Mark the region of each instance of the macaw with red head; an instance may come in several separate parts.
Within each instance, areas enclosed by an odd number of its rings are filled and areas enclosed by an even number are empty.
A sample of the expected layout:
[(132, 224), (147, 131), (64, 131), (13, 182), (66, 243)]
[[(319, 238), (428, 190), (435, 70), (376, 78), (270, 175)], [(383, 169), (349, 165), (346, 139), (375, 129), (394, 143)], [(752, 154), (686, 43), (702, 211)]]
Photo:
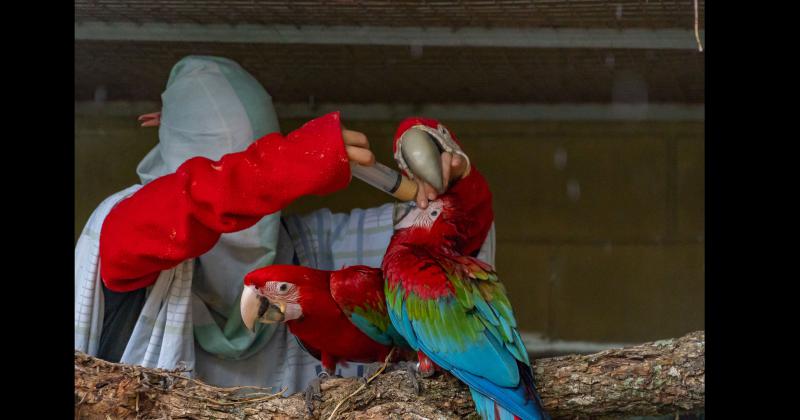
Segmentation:
[[(422, 353), (443, 369), (451, 373), (469, 386), (478, 413), (485, 419), (540, 419), (546, 417), (535, 389), (529, 357), (519, 333), (511, 305), (492, 266), (476, 258), (492, 224), (493, 216), (490, 191), (487, 182), (475, 168), (471, 167), (464, 176), (425, 208), (415, 207), (395, 226), (396, 230), (382, 262), (385, 285), (385, 294), (391, 322), (413, 349)], [(423, 118), (409, 118), (401, 123), (395, 136), (395, 157), (401, 169), (408, 169), (402, 150), (405, 138), (426, 135), (442, 150), (464, 155), (455, 137), (439, 121)]]
[(251, 272), (244, 279), (245, 288), (241, 300), (241, 311), (244, 324), (252, 331), (256, 322), (270, 323), (285, 322), (289, 330), (311, 354), (320, 359), (326, 372), (333, 377), (337, 363), (350, 361), (364, 363), (383, 362), (393, 347), (407, 349), (408, 345), (395, 329), (388, 318), (383, 291), (383, 279), (379, 269), (365, 266), (353, 266), (335, 271), (326, 271), (291, 265), (272, 265)]

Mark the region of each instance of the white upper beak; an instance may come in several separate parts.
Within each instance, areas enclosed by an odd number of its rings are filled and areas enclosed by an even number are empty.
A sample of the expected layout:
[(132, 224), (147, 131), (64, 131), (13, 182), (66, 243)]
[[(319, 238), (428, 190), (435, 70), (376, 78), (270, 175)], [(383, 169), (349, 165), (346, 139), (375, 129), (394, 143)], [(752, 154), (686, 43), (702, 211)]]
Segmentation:
[(250, 285), (251, 286), (245, 286), (240, 301), (240, 307), (242, 320), (247, 329), (254, 332), (256, 322), (260, 316), (258, 314), (261, 303), (261, 299), (254, 286)]

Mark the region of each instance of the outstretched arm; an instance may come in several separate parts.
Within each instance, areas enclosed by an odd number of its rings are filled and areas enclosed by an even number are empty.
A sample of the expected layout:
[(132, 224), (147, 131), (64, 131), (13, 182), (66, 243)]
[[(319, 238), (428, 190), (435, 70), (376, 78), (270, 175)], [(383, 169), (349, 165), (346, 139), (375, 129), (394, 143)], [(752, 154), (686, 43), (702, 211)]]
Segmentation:
[[(216, 162), (200, 157), (188, 160), (173, 173), (154, 180), (117, 205), (105, 219), (100, 238), (101, 275), (107, 287), (115, 291), (129, 291), (152, 285), (161, 270), (170, 268), (189, 258), (197, 257), (212, 248), (221, 234), (246, 229), (266, 215), (277, 212), (302, 195), (325, 195), (346, 187), (350, 178), (348, 159), (369, 161), (375, 158), (368, 149), (352, 151), (345, 147), (339, 113), (332, 113), (311, 121), (284, 137), (278, 133), (270, 134), (256, 141), (245, 151), (226, 155)], [(345, 131), (352, 143), (366, 143), (366, 137)]]

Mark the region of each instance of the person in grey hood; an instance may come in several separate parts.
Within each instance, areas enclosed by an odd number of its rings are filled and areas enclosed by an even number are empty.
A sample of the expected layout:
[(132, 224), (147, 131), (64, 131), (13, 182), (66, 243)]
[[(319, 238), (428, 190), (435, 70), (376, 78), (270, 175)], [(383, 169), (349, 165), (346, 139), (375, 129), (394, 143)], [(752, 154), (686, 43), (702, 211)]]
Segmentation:
[[(346, 187), (350, 181), (349, 161), (369, 166), (374, 160), (365, 135), (343, 128), (337, 112), (325, 115), (284, 136), (280, 132), (270, 96), (250, 74), (233, 61), (220, 57), (190, 56), (179, 61), (173, 68), (162, 96), (162, 112), (143, 116), (144, 126), (159, 126), (159, 142), (136, 168), (141, 182), (115, 194), (103, 201), (90, 217), (75, 247), (75, 349), (109, 360), (165, 369), (183, 368), (190, 376), (218, 386), (261, 386), (292, 393), (302, 389), (322, 370), (320, 362), (307, 353), (282, 324), (259, 324), (254, 335), (243, 325), (239, 309), (243, 278), (249, 271), (271, 264), (299, 264), (327, 271), (359, 263), (378, 268), (393, 232), (395, 215), (403, 212), (407, 203), (389, 203), (379, 207), (335, 214), (325, 208), (304, 216), (281, 216), (281, 209), (302, 195), (327, 195)], [(360, 375), (365, 367), (352, 363), (337, 373), (343, 376)], [(482, 251), (484, 260), (493, 263), (493, 237), (491, 233)], [(459, 168), (455, 168), (448, 177), (458, 177)]]

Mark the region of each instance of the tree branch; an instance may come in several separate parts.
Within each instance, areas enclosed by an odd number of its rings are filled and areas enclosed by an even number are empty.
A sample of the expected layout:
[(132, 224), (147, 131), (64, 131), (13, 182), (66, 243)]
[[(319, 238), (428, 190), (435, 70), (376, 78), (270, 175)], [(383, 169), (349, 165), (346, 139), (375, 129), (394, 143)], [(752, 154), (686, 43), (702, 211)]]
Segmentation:
[[(546, 409), (555, 418), (655, 415), (703, 411), (704, 404), (704, 332), (700, 331), (675, 339), (665, 340), (622, 349), (607, 350), (593, 355), (538, 359), (534, 366), (536, 383)], [(125, 418), (180, 419), (274, 419), (302, 418), (307, 415), (303, 397), (300, 393), (285, 398), (272, 393), (277, 391), (245, 387), (219, 388), (186, 378), (175, 372), (106, 362), (76, 351), (75, 356), (75, 418), (90, 419)], [(417, 397), (405, 370), (395, 370), (380, 375), (366, 387), (344, 402), (337, 412), (337, 418), (366, 419), (477, 418), (468, 390), (448, 373), (420, 381), (424, 390)], [(353, 378), (327, 380), (322, 387), (322, 401), (315, 402), (314, 417), (326, 419), (338, 404), (361, 386), (362, 382)]]

